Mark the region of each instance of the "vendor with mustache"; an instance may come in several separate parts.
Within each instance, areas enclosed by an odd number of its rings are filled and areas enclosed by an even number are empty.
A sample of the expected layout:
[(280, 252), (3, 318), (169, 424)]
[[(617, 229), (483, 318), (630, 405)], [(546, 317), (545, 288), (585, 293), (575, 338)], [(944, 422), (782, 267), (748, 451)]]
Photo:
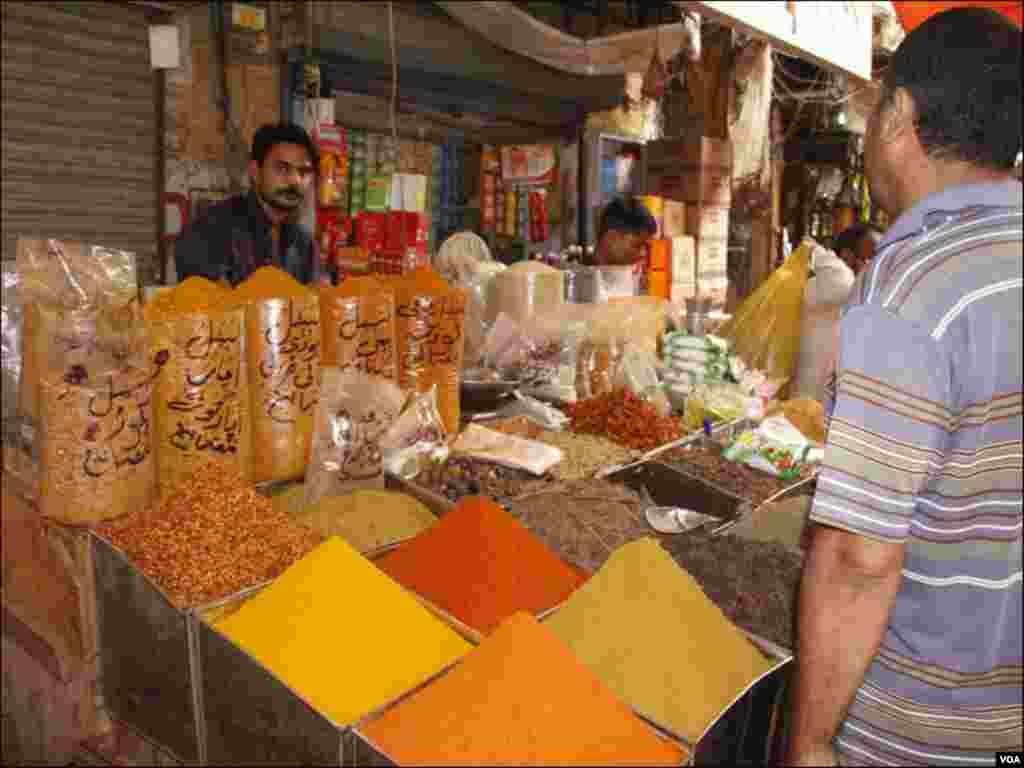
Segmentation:
[(175, 263), (179, 282), (191, 276), (201, 276), (216, 281), (224, 280), (234, 286), (245, 280), (259, 267), (271, 265), (286, 271), (304, 285), (319, 281), (321, 274), (320, 255), (314, 239), (297, 224), (316, 173), (319, 153), (306, 131), (296, 124), (263, 125), (254, 135), (249, 171), (251, 184), (248, 194), (231, 197), (208, 208), (203, 216), (189, 225), (178, 238), (175, 247)]

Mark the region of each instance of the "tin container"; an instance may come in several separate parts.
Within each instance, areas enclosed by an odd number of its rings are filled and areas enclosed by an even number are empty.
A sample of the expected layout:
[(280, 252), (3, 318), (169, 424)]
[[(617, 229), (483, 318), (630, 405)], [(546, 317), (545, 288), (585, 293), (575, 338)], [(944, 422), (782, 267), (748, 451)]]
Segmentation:
[(197, 661), (196, 640), (191, 611), (176, 608), (167, 595), (132, 564), (126, 554), (98, 535), (92, 533), (104, 701), (115, 717), (153, 741), (163, 745), (183, 762), (201, 764), (206, 762), (200, 677)]
[(216, 765), (281, 765), (285, 764), (326, 765), (345, 765), (345, 727), (337, 725), (321, 714), (257, 660), (215, 629), (212, 624), (230, 614), (259, 592), (259, 587), (197, 611), (194, 618), (204, 711), (204, 731), (207, 747), (205, 763)]

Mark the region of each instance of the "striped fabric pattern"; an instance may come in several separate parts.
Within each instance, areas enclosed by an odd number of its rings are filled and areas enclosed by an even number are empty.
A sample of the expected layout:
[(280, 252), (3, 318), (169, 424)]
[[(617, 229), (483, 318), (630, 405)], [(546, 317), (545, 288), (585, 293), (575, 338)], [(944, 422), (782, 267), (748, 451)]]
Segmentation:
[(959, 188), (930, 198), (895, 223), (868, 273), (857, 283), (841, 322), (841, 344), (826, 450), (810, 519), (881, 541), (906, 544), (903, 580), (883, 642), (834, 741), (838, 755), (848, 765), (992, 765), (996, 750), (1020, 750), (1022, 743), (1022, 527), (1024, 379), (1022, 372), (1022, 200), (1019, 182)]

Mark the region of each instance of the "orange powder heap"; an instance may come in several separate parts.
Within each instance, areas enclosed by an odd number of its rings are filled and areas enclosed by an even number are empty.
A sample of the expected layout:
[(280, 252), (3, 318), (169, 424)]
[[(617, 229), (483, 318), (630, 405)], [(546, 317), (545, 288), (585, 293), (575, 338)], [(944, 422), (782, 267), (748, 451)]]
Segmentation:
[(518, 610), (539, 614), (560, 604), (585, 581), (585, 575), (563, 562), (546, 545), (493, 500), (481, 496), (464, 499), (431, 528), (376, 562), (379, 568), (407, 588), (419, 594), (475, 630), (486, 634)]
[(617, 699), (551, 632), (525, 613), (516, 613), (451, 671), (379, 717), (359, 727), (359, 733), (398, 765), (681, 765), (687, 756), (681, 746), (660, 737)]
[(327, 298), (353, 298), (372, 297), (392, 292), (394, 288), (371, 276), (348, 277), (337, 286), (321, 287), (321, 295)]
[(259, 301), (269, 299), (302, 299), (310, 296), (310, 290), (297, 281), (288, 273), (275, 267), (266, 266), (258, 269), (247, 279), (237, 286), (231, 293), (231, 302), (238, 305), (253, 301)]
[(203, 277), (194, 276), (186, 279), (171, 289), (163, 290), (145, 304), (143, 312), (145, 320), (149, 322), (164, 321), (185, 315), (197, 313), (207, 313), (213, 310), (220, 310), (232, 294), (228, 289)]

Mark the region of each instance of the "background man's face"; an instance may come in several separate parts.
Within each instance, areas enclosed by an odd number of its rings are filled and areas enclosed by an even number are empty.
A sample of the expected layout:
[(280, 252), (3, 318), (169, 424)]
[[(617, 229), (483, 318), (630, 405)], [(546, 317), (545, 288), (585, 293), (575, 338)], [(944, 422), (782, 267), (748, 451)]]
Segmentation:
[(649, 235), (638, 233), (631, 233), (611, 230), (605, 234), (606, 243), (605, 252), (606, 256), (605, 260), (608, 265), (632, 265), (646, 258), (647, 252), (647, 245), (650, 239)]
[(286, 211), (294, 211), (302, 206), (315, 174), (312, 162), (307, 151), (303, 146), (294, 144), (279, 144), (272, 147), (265, 157), (262, 165), (251, 163), (250, 170), (257, 193), (264, 202), (277, 210)]

